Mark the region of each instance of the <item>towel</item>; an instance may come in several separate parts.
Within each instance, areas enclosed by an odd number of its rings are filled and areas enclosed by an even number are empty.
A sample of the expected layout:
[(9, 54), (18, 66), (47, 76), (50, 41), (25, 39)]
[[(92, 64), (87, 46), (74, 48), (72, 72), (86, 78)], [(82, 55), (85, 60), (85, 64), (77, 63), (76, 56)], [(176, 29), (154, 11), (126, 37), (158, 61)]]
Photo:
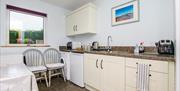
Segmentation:
[(137, 64), (137, 80), (136, 78), (137, 82), (136, 80), (137, 84), (136, 82), (137, 86), (135, 87), (137, 87), (137, 91), (149, 91), (149, 81), (150, 69), (150, 65), (146, 64)]

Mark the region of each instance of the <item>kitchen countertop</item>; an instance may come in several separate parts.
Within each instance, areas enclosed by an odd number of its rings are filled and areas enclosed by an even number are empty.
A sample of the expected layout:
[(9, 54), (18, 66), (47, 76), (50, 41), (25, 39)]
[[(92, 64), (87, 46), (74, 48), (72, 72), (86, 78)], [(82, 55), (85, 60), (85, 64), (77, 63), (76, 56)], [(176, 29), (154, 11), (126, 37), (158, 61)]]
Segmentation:
[(85, 52), (86, 51), (78, 50), (69, 50), (63, 49), (59, 51), (67, 52), (78, 53), (84, 54)]
[(104, 51), (88, 51), (90, 52), (79, 50), (73, 50), (71, 51), (67, 50), (63, 49), (65, 50), (59, 50), (62, 51), (66, 52), (79, 53), (83, 53), (81, 54), (85, 53), (94, 54), (104, 55), (115, 56), (124, 57), (133, 58), (146, 59), (151, 60), (164, 61), (168, 61), (175, 62), (175, 58), (174, 55), (161, 55), (153, 53), (144, 53), (136, 55), (133, 53), (122, 51), (114, 51), (110, 52)]

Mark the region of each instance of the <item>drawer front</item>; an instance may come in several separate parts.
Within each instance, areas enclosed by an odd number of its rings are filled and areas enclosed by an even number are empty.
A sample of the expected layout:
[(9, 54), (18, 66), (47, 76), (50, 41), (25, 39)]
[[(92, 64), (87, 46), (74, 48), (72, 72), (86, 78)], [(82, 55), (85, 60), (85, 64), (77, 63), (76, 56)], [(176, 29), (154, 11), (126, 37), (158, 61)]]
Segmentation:
[(110, 56), (100, 55), (100, 58), (103, 59), (104, 59), (104, 61), (108, 62), (119, 63), (123, 63), (125, 67), (125, 58), (124, 57), (120, 57)]
[(84, 54), (84, 57), (87, 58), (94, 59), (94, 58), (98, 59), (99, 57), (99, 55), (91, 54)]
[(140, 59), (130, 58), (126, 58), (126, 66), (131, 67), (137, 68), (135, 67), (137, 67), (137, 63), (143, 64), (147, 64), (151, 65), (150, 70), (151, 71), (160, 72), (164, 73), (168, 73), (168, 62), (159, 61), (157, 60), (158, 61), (154, 60), (150, 60)]

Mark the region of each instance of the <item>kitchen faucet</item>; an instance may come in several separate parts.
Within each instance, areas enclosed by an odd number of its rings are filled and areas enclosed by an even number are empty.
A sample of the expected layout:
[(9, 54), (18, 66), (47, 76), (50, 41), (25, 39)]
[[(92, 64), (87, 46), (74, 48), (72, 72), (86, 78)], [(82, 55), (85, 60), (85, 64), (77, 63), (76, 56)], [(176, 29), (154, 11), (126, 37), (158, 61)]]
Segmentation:
[(110, 52), (111, 50), (110, 42), (112, 42), (112, 36), (108, 36), (107, 41), (107, 46), (108, 50), (106, 51)]

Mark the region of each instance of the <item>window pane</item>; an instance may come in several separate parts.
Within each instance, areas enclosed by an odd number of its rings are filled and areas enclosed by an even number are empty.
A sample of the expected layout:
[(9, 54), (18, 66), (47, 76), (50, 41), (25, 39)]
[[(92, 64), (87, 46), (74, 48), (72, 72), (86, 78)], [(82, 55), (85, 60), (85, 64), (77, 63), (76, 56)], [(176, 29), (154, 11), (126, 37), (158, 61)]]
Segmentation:
[(9, 39), (9, 43), (12, 44), (44, 44), (44, 21), (43, 17), (36, 16), (28, 14), (22, 13), (11, 11), (10, 12), (10, 26)]

